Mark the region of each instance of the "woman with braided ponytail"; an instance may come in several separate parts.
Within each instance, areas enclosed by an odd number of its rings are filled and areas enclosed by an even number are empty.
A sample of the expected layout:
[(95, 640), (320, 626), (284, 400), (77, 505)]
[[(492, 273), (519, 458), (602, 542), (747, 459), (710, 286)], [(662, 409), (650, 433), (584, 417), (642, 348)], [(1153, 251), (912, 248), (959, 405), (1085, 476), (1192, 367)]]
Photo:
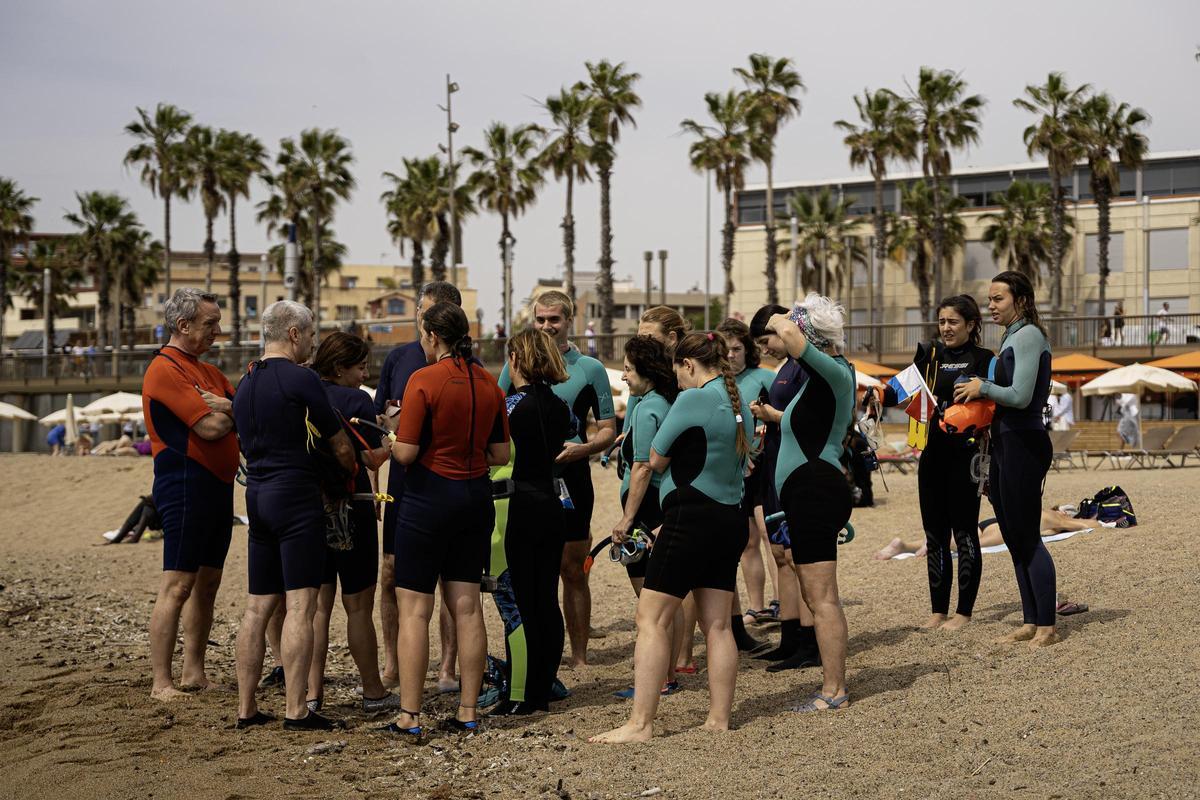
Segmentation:
[(839, 601), (836, 570), (838, 535), (849, 519), (853, 501), (840, 464), (844, 437), (853, 417), (856, 380), (853, 366), (842, 356), (844, 310), (828, 298), (812, 292), (789, 313), (770, 316), (766, 332), (778, 335), (788, 355), (801, 363), (810, 377), (782, 413), (781, 444), (773, 480), (789, 527), (793, 559), (799, 575), (803, 599), (813, 615), (824, 680), (820, 691), (791, 709), (795, 711), (820, 711), (842, 708), (850, 702), (845, 680), (846, 620)]
[(653, 723), (671, 656), (671, 623), (686, 594), (694, 593), (701, 626), (707, 640), (710, 701), (705, 730), (728, 730), (737, 672), (737, 650), (729, 623), (739, 559), (749, 537), (741, 505), (744, 473), (753, 435), (753, 421), (727, 360), (728, 347), (722, 335), (711, 333), (690, 333), (676, 346), (673, 357), (680, 393), (652, 441), (650, 456), (651, 469), (664, 473), (661, 490), (664, 521), (649, 560), (637, 611), (638, 636), (634, 653), (635, 687), (631, 717), (624, 726), (591, 738), (592, 742), (619, 743), (648, 740), (653, 735)]
[(440, 583), (456, 629), (459, 652), (461, 697), (457, 713), (443, 722), (452, 731), (469, 732), (478, 728), (476, 707), (487, 649), (479, 587), (489, 550), (495, 515), (488, 467), (506, 464), (509, 459), (509, 433), (504, 397), (494, 377), (471, 359), (472, 347), (467, 319), (461, 308), (450, 302), (438, 302), (422, 314), (420, 342), (430, 365), (415, 372), (406, 386), (391, 456), (406, 467), (404, 496), (397, 517), (395, 536), (395, 579), (399, 619), (401, 716), (385, 730), (412, 740), (420, 740), (424, 732), (418, 718), (429, 655), (428, 628), (434, 605), (434, 589)]

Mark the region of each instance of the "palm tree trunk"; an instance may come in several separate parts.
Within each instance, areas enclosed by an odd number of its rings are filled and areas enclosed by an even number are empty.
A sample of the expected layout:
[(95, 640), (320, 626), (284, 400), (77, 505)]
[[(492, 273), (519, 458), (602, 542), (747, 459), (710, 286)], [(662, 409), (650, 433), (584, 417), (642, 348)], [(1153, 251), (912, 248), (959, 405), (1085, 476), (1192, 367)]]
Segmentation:
[(229, 267), (229, 302), (232, 319), (232, 345), (236, 347), (241, 344), (242, 322), (240, 268), (240, 257), (236, 245), (236, 194), (231, 192), (229, 196), (230, 248), (228, 255)]
[[(934, 213), (933, 226), (933, 280), (935, 296), (940, 301), (943, 296), (943, 250), (944, 232), (942, 214), (941, 182), (939, 172), (935, 169), (933, 175)], [(922, 315), (925, 320), (933, 321), (930, 316), (932, 303), (927, 299), (923, 305)]]
[(97, 265), (97, 282), (99, 322), (97, 326), (97, 338), (98, 346), (101, 350), (108, 345), (110, 328), (111, 304), (111, 299), (109, 295), (110, 279), (109, 270), (111, 265), (101, 260)]
[[(611, 170), (605, 166), (599, 170), (600, 186), (600, 213), (601, 217), (599, 273), (597, 283), (597, 298), (600, 304), (601, 332), (605, 334), (614, 334), (613, 321), (613, 302), (612, 271), (613, 261), (611, 251), (612, 242), (611, 223), (611, 201), (610, 192)], [(609, 355), (610, 345), (605, 345), (605, 357)]]
[(930, 296), (930, 278), (928, 261), (929, 257), (926, 253), (923, 245), (918, 248), (915, 265), (916, 271), (916, 279), (919, 295), (919, 301), (922, 320), (929, 320), (931, 315), (932, 307)]
[(422, 241), (415, 238), (411, 240), (413, 254), (411, 264), (411, 279), (414, 291), (419, 291), (421, 286), (425, 283), (424, 258), (424, 250)]
[(450, 230), (444, 215), (439, 214), (435, 217), (438, 231), (431, 254), (431, 265), (433, 280), (442, 281), (446, 280), (446, 260), (449, 249), (449, 234)]
[(503, 211), (502, 216), (502, 234), (499, 242), (502, 271), (502, 313), (505, 336), (510, 338), (513, 334), (510, 328), (512, 320), (511, 297), (512, 290), (511, 281), (511, 248), (512, 238), (509, 228), (509, 220), (507, 211)]
[(566, 210), (562, 221), (564, 256), (565, 282), (565, 292), (574, 304), (576, 297), (574, 273), (574, 259), (575, 235), (573, 213), (573, 170), (568, 169), (566, 187)]
[(731, 296), (734, 290), (732, 278), (732, 264), (734, 253), (734, 236), (736, 227), (734, 217), (734, 209), (731, 186), (727, 184), (724, 189), (724, 201), (725, 221), (723, 227), (722, 256), (722, 265), (725, 277), (723, 296), (724, 313), (725, 317), (731, 316)]
[(5, 240), (0, 240), (0, 247), (3, 251), (0, 255), (0, 356), (4, 350), (4, 318), (7, 312), (7, 306), (8, 294), (7, 290), (8, 282), (8, 258), (12, 249)]
[[(765, 278), (768, 304), (778, 304), (776, 237), (775, 233), (773, 183), (773, 159), (768, 157), (765, 161), (767, 179), (766, 198), (766, 220), (765, 224), (766, 242), (766, 255)], [(727, 297), (726, 308), (727, 317), (729, 309)]]
[(1050, 270), (1051, 274), (1051, 301), (1052, 315), (1056, 317), (1060, 316), (1062, 303), (1062, 265), (1064, 257), (1064, 202), (1061, 184), (1061, 177), (1052, 163), (1050, 170), (1052, 206), (1051, 212), (1053, 233)]
[(1110, 189), (1106, 179), (1093, 187), (1098, 213), (1098, 263), (1099, 281), (1098, 290), (1099, 316), (1106, 316), (1106, 292), (1109, 275), (1109, 248), (1111, 233), (1110, 206)]
[(887, 252), (885, 221), (883, 206), (883, 170), (877, 170), (874, 179), (874, 208), (873, 219), (875, 240), (874, 244), (875, 254), (869, 273), (869, 322), (873, 325), (872, 350), (878, 354), (880, 342), (878, 336), (879, 328), (874, 327), (876, 323), (876, 273), (882, 274), (886, 264)]
[(170, 192), (166, 190), (163, 194), (164, 204), (164, 244), (163, 265), (166, 299), (170, 299), (172, 295), (171, 254), (171, 234), (170, 222), (171, 218), (170, 203)]
[(320, 220), (314, 213), (312, 221), (313, 229), (312, 237), (313, 243), (312, 269), (314, 293), (314, 300), (313, 311), (316, 336), (315, 343), (320, 342), (321, 308), (321, 284), (320, 235)]
[(206, 235), (204, 246), (207, 263), (207, 267), (205, 285), (205, 292), (211, 293), (212, 289), (215, 255), (215, 243), (213, 239), (213, 234), (214, 218), (206, 213), (205, 217)]

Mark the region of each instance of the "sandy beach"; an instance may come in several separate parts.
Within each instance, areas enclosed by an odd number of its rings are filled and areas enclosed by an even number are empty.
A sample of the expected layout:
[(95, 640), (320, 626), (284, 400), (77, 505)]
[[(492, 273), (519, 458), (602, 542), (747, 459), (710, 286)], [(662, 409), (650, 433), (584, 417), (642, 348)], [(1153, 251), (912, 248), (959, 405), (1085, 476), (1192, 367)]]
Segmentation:
[[(877, 508), (855, 510), (856, 540), (840, 550), (839, 576), (850, 629), (848, 676), (854, 705), (842, 712), (799, 716), (786, 709), (820, 684), (817, 670), (768, 675), (760, 662), (742, 659), (731, 733), (699, 732), (707, 704), (706, 675), (683, 676), (684, 691), (663, 701), (653, 742), (619, 749), (585, 744), (586, 737), (624, 721), (629, 706), (611, 693), (631, 683), (634, 600), (623, 570), (600, 561), (592, 573), (595, 638), (588, 670), (560, 673), (574, 694), (548, 715), (491, 724), (468, 740), (434, 736), (426, 747), (404, 746), (372, 731), (383, 721), (364, 716), (354, 703), (357, 678), (344, 643), (344, 614), (336, 610), (325, 708), (349, 726), (332, 734), (291, 734), (277, 728), (237, 732), (235, 696), (210, 691), (166, 705), (150, 700), (146, 627), (161, 567), (161, 544), (102, 547), (99, 533), (117, 527), (151, 481), (151, 459), (64, 458), (0, 456), (0, 750), (0, 796), (36, 799), (80, 793), (97, 798), (163, 797), (218, 798), (584, 798), (997, 797), (1087, 798), (1196, 796), (1200, 782), (1200, 664), (1195, 497), (1200, 481), (1197, 469), (1051, 473), (1045, 505), (1076, 501), (1115, 481), (1129, 491), (1141, 524), (1130, 530), (1105, 529), (1049, 545), (1057, 565), (1059, 591), (1091, 606), (1087, 613), (1060, 619), (1064, 642), (1039, 652), (992, 642), (1020, 620), (1009, 555), (987, 555), (975, 620), (960, 633), (918, 631), (929, 611), (924, 559), (877, 562), (870, 555), (894, 536), (920, 538), (915, 475), (888, 474), (889, 493), (876, 480)], [(218, 602), (209, 661), (217, 678), (233, 685), (234, 638), (246, 595), (245, 527), (237, 527)], [(594, 535), (608, 530), (617, 517), (615, 475), (594, 466), (598, 491)], [(492, 652), (502, 654), (501, 628), (491, 600), (485, 597)], [(424, 709), (435, 718), (452, 712), (452, 701), (429, 694)], [(282, 696), (271, 689), (260, 700), (265, 710), (282, 715)], [(244, 513), (244, 490), (238, 487), (237, 512)]]

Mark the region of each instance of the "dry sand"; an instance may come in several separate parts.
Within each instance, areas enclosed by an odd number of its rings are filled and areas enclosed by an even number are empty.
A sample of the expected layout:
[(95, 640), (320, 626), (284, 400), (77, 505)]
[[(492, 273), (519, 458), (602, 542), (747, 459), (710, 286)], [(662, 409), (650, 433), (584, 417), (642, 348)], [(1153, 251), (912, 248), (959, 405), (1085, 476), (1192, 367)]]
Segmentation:
[[(1049, 477), (1047, 503), (1075, 501), (1116, 480), (1130, 492), (1143, 525), (1131, 530), (1104, 530), (1052, 545), (1061, 591), (1090, 605), (1090, 612), (1060, 620), (1065, 641), (1041, 652), (991, 643), (1020, 619), (1008, 555), (987, 555), (975, 621), (959, 634), (915, 630), (928, 614), (924, 560), (876, 562), (869, 555), (895, 535), (919, 536), (914, 477), (890, 474), (878, 508), (855, 511), (858, 538), (840, 551), (840, 579), (850, 630), (848, 671), (854, 706), (843, 712), (797, 716), (786, 708), (820, 684), (817, 670), (772, 676), (747, 659), (739, 676), (732, 733), (696, 731), (706, 712), (705, 675), (684, 676), (685, 691), (662, 702), (656, 740), (625, 749), (587, 745), (582, 739), (623, 721), (629, 706), (611, 694), (631, 681), (633, 599), (622, 569), (601, 562), (593, 572), (595, 626), (605, 637), (592, 640), (592, 668), (562, 674), (575, 693), (550, 715), (487, 725), (482, 735), (412, 748), (371, 732), (378, 723), (355, 710), (353, 691), (357, 681), (344, 641), (344, 617), (336, 612), (326, 707), (351, 727), (335, 734), (287, 734), (278, 729), (236, 732), (234, 695), (205, 693), (167, 705), (150, 700), (145, 630), (161, 565), (161, 544), (101, 547), (99, 532), (116, 527), (151, 481), (150, 460), (0, 456), (0, 797), (59, 798), (66, 793), (102, 798), (403, 797), (407, 798), (632, 797), (656, 787), (668, 798), (913, 797), (1195, 797), (1200, 779), (1196, 508), (1200, 471), (1068, 472)], [(218, 678), (233, 684), (233, 642), (245, 592), (245, 527), (236, 531), (212, 634), (211, 663)], [(597, 468), (597, 533), (616, 518), (614, 476)], [(493, 652), (502, 652), (501, 629), (490, 600), (485, 599)], [(428, 698), (425, 708), (435, 716), (451, 712), (451, 700)], [(261, 703), (281, 716), (282, 696), (270, 690)], [(327, 740), (346, 742), (341, 751), (308, 752)]]

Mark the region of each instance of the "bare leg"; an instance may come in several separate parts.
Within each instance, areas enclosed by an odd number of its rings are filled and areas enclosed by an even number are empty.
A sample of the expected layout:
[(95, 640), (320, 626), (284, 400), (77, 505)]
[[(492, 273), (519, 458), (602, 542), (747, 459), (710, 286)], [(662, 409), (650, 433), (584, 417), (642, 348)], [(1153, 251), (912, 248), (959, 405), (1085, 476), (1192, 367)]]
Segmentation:
[(184, 639), (183, 662), (180, 685), (205, 689), (223, 689), (207, 677), (205, 667), (205, 657), (212, 625), (215, 601), (222, 577), (222, 570), (202, 566), (198, 570), (190, 597), (183, 607), (182, 619)]
[(384, 663), (381, 679), (385, 687), (396, 687), (399, 681), (399, 670), (397, 658), (398, 623), (398, 613), (396, 597), (394, 589), (394, 555), (383, 554), (381, 560), (380, 586), (381, 590), (379, 600), (384, 656)]
[(738, 663), (737, 648), (730, 625), (731, 615), (727, 613), (730, 605), (735, 601), (734, 593), (710, 589), (697, 589), (695, 593), (699, 621), (705, 636), (707, 648), (707, 666), (710, 697), (709, 710), (704, 729), (725, 731), (729, 729)]
[[(401, 708), (419, 712), (421, 708), (424, 682), (429, 660), (429, 625), (433, 612), (434, 596), (397, 587), (396, 592), (399, 617), (399, 634), (398, 643)], [(401, 727), (408, 728), (417, 725), (418, 721), (413, 715), (402, 712), (396, 722)]]
[(292, 719), (301, 719), (307, 715), (306, 701), (308, 677), (313, 649), (313, 619), (316, 613), (318, 588), (302, 588), (287, 591), (285, 595), (287, 610), (282, 633), (281, 646), (286, 683), (286, 716)]
[(591, 598), (587, 575), (583, 571), (583, 565), (591, 545), (590, 540), (567, 542), (564, 546), (560, 569), (562, 584), (563, 610), (567, 632), (571, 647), (571, 667), (577, 668), (586, 666), (591, 617)]
[(283, 599), (283, 595), (251, 595), (247, 598), (247, 606), (238, 633), (236, 647), (236, 668), (238, 680), (238, 717), (246, 720), (254, 716), (258, 710), (255, 694), (261, 675), (265, 649), (264, 637), (269, 622)]
[(450, 608), (446, 598), (446, 588), (443, 581), (439, 585), (441, 596), (441, 601), (438, 618), (439, 622), (440, 661), (437, 682), (439, 691), (454, 691), (460, 689), (460, 684), (455, 672), (455, 666), (458, 659), (458, 646), (455, 626)]
[(836, 698), (846, 692), (845, 669), (847, 638), (847, 624), (840, 604), (835, 561), (799, 565), (798, 569), (804, 599), (813, 614), (817, 641), (821, 656), (824, 679), (822, 689), (822, 696)]
[(319, 700), (323, 698), (323, 683), (328, 651), (330, 621), (336, 597), (337, 583), (322, 584), (317, 596), (316, 607), (313, 618), (312, 655), (308, 675), (306, 701)]
[(282, 667), (282, 635), (283, 625), (286, 614), (286, 603), (280, 602), (275, 608), (266, 626), (265, 633), (266, 639), (274, 659), (277, 664)]
[(378, 651), (376, 633), (373, 621), (373, 610), (375, 591), (374, 585), (350, 595), (342, 594), (342, 600), (347, 616), (347, 634), (348, 646), (359, 672), (363, 688), (363, 697), (367, 699), (377, 699), (382, 697), (388, 692), (381, 681), (378, 665)]
[(162, 573), (159, 590), (149, 624), (151, 662), (153, 674), (151, 697), (160, 700), (176, 699), (184, 694), (173, 686), (172, 661), (177, 639), (180, 617), (184, 606), (190, 596), (197, 577), (196, 573), (169, 570)]
[[(660, 697), (660, 688), (667, 673), (672, 654), (669, 627), (680, 605), (680, 599), (668, 594), (643, 589), (638, 603), (637, 616), (638, 631), (634, 655), (635, 675), (633, 705), (629, 721), (623, 726), (590, 738), (589, 743), (624, 743), (646, 741), (652, 737), (654, 720)], [(727, 601), (722, 613), (728, 609)]]
[[(766, 603), (764, 598), (765, 580), (765, 571), (760, 544), (761, 540), (756, 520), (752, 517), (748, 521), (749, 534), (747, 544), (740, 558), (740, 562), (747, 591), (750, 608), (757, 610), (765, 608)], [(737, 598), (735, 593), (734, 601), (736, 605)], [(754, 621), (747, 618), (747, 622)]]
[[(759, 535), (760, 549), (765, 547), (769, 554), (770, 544), (767, 534), (763, 506), (756, 506), (754, 520), (756, 529)], [(779, 594), (779, 583), (778, 566), (773, 558), (764, 558), (767, 569), (772, 585), (773, 597), (778, 600)]]
[(469, 722), (477, 719), (477, 701), (481, 687), (487, 651), (486, 635), (483, 622), (481, 598), (478, 584), (451, 581), (443, 584), (443, 596), (456, 629), (461, 677), (460, 686), (460, 703), (456, 718), (463, 722)]
[(694, 642), (697, 623), (697, 615), (695, 599), (691, 592), (682, 601), (683, 620), (682, 631), (679, 638), (679, 646), (675, 653), (675, 662), (676, 670), (690, 666), (694, 666)]

